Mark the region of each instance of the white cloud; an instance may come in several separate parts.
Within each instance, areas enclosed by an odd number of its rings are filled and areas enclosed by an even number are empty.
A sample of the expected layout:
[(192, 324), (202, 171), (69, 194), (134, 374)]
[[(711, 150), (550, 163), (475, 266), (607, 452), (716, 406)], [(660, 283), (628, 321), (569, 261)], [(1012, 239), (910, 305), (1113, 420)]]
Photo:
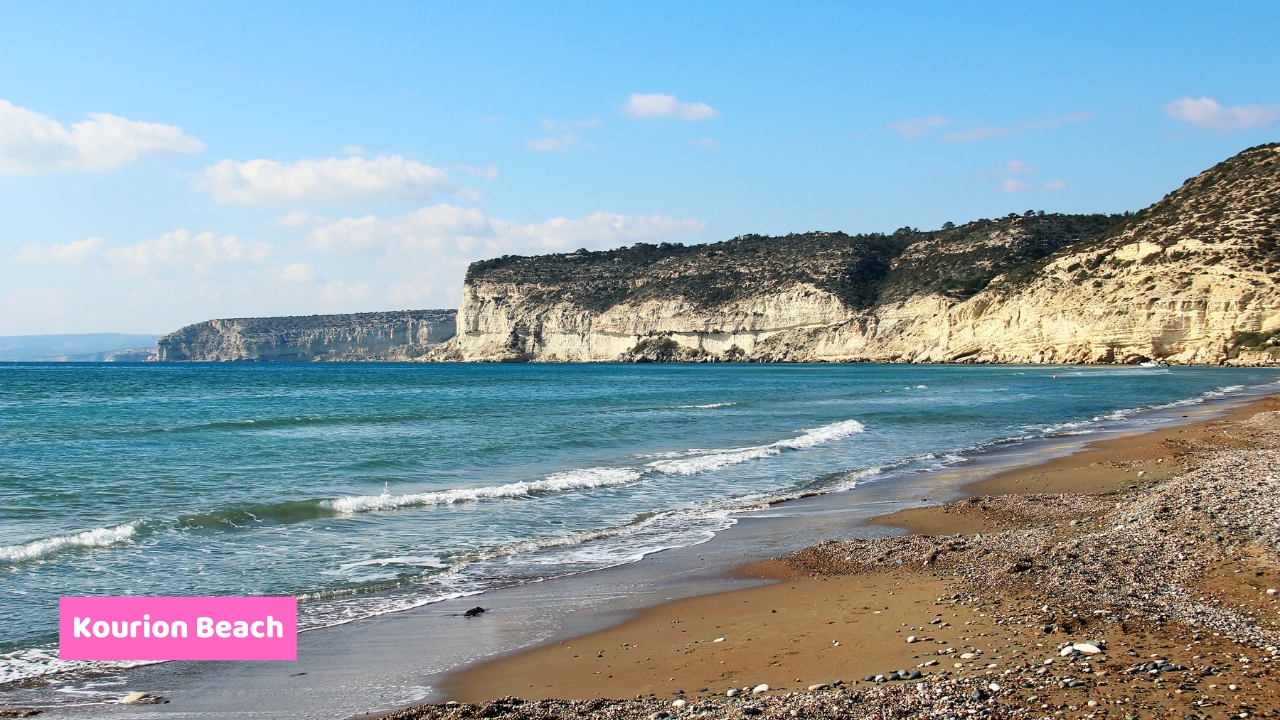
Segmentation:
[(129, 245), (107, 248), (101, 238), (93, 237), (67, 244), (27, 245), (13, 259), (23, 262), (38, 264), (62, 263), (72, 264), (90, 261), (105, 263), (111, 267), (129, 274), (147, 274), (153, 272), (187, 271), (206, 274), (221, 265), (256, 265), (265, 262), (272, 253), (272, 245), (254, 242), (246, 243), (233, 236), (218, 236), (210, 231), (192, 235), (186, 229), (179, 229), (156, 238)]
[(625, 216), (600, 211), (578, 219), (560, 217), (534, 224), (522, 224), (488, 216), (479, 209), (441, 204), (422, 208), (410, 214), (387, 219), (370, 216), (332, 221), (315, 228), (307, 238), (307, 244), (317, 250), (356, 253), (382, 253), (395, 250), (427, 250), (439, 254), (461, 254), (470, 259), (513, 253), (539, 253), (576, 249), (580, 247), (601, 248), (643, 241), (664, 240), (702, 230), (706, 223), (697, 220), (668, 218), (660, 214)]
[(483, 168), (467, 165), (460, 165), (456, 166), (458, 170), (473, 175), (480, 176), (487, 180), (495, 179), (499, 174), (499, 166), (492, 164)]
[(337, 280), (327, 284), (321, 292), (321, 297), (327, 301), (337, 303), (344, 303), (367, 300), (370, 295), (370, 286), (366, 283), (362, 282), (351, 284), (341, 280)]
[(949, 124), (949, 120), (941, 116), (935, 115), (923, 118), (908, 118), (890, 124), (886, 128), (897, 133), (905, 139), (911, 139)]
[(720, 146), (721, 144), (710, 138), (702, 137), (704, 138), (693, 139), (687, 140), (685, 143), (691, 146), (707, 149), (715, 148)]
[(164, 154), (184, 154), (202, 151), (206, 147), (200, 141), (185, 134), (176, 126), (134, 121), (106, 113), (91, 113), (88, 120), (73, 124), (69, 132), (62, 124), (43, 115), (0, 99), (0, 173), (29, 175), (43, 172), (74, 170), (102, 172), (133, 162), (143, 157)]
[(1186, 97), (1162, 106), (1166, 113), (1174, 119), (1216, 132), (1231, 132), (1265, 126), (1280, 120), (1280, 106), (1238, 105), (1224, 108), (1216, 101), (1208, 97), (1194, 98)]
[(362, 146), (356, 145), (349, 145), (344, 147), (343, 153), (352, 156), (363, 156), (366, 151)]
[(428, 198), (433, 192), (454, 192), (446, 171), (398, 156), (388, 156), (368, 160), (358, 157), (303, 160), (287, 165), (272, 160), (260, 159), (238, 162), (227, 159), (205, 169), (195, 182), (196, 188), (210, 192), (216, 202), (267, 205), (294, 202), (325, 202), (338, 203), (416, 200)]
[(99, 255), (104, 241), (98, 237), (91, 237), (86, 239), (65, 244), (51, 244), (47, 246), (36, 244), (31, 244), (24, 247), (13, 257), (15, 261), (36, 264), (59, 263), (78, 263)]
[(314, 269), (310, 264), (295, 262), (283, 268), (280, 273), (280, 279), (286, 282), (304, 283), (311, 282), (315, 277)]
[(1066, 183), (1059, 179), (1053, 180), (1036, 185), (1013, 178), (1006, 178), (999, 187), (1003, 192), (1014, 193), (1029, 192), (1034, 190), (1051, 191), (1059, 191), (1066, 188)]
[(624, 114), (634, 118), (648, 118), (671, 117), (689, 121), (695, 121), (718, 118), (721, 114), (705, 103), (691, 103), (679, 101), (675, 96), (658, 93), (643, 94), (632, 93), (623, 108)]
[(548, 137), (528, 140), (525, 144), (527, 148), (534, 150), (543, 152), (564, 150), (577, 142), (578, 136), (574, 133), (568, 132), (557, 136)]
[(1093, 117), (1093, 113), (1081, 111), (1062, 115), (1049, 114), (1040, 119), (1024, 121), (1008, 126), (980, 126), (961, 131), (943, 133), (942, 139), (949, 142), (974, 142), (988, 139), (1044, 130), (1058, 127), (1065, 124), (1085, 121)]

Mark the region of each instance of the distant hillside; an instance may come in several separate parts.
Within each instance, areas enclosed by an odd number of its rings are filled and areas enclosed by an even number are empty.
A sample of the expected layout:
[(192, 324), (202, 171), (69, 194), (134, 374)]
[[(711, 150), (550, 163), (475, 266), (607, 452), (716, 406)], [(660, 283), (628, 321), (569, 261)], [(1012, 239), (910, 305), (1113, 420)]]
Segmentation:
[(781, 237), (746, 236), (713, 245), (642, 244), (610, 251), (493, 259), (472, 264), (467, 272), (456, 337), (425, 355), (427, 359), (522, 361), (691, 360), (941, 362), (1131, 362), (1158, 357), (1180, 363), (1271, 362), (1280, 329), (1280, 300), (1274, 284), (1280, 260), (1277, 219), (1280, 209), (1280, 146), (1254, 147), (1187, 181), (1182, 188), (1142, 212), (1108, 216), (1027, 213), (924, 232), (906, 227), (892, 234), (811, 233)]
[(144, 361), (155, 354), (155, 343), (159, 336), (151, 335), (107, 333), (67, 334), (0, 336), (0, 361), (11, 362), (134, 362)]
[(190, 325), (157, 340), (158, 360), (211, 362), (232, 361), (402, 360), (417, 358), (435, 345), (452, 337), (455, 331), (455, 310), (408, 311), (284, 317), (216, 319)]

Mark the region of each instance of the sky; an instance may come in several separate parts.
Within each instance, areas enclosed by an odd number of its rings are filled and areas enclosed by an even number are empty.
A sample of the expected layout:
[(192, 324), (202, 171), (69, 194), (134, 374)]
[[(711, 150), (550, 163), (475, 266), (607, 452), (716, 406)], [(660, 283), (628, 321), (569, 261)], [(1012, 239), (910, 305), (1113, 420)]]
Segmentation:
[(543, 3), (0, 2), (0, 335), (91, 332), (163, 333), (210, 318), (458, 307), (466, 265), (478, 259), (662, 242), (708, 243), (750, 233), (777, 235), (808, 231), (883, 232), (1025, 212), (1119, 212), (1148, 206), (1199, 172), (1248, 147), (1280, 139), (1280, 7), (1273, 2), (753, 3), (749, 2)]

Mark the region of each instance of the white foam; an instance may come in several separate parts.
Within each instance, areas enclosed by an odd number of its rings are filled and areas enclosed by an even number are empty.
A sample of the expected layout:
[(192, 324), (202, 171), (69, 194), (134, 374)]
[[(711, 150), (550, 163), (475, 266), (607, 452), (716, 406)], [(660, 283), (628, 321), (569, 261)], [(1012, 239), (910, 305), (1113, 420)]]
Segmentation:
[(737, 402), (720, 402), (718, 403), (696, 405), (685, 405), (677, 406), (677, 409), (712, 409), (737, 405)]
[(0, 546), (0, 563), (10, 564), (34, 560), (66, 549), (105, 547), (131, 541), (137, 532), (137, 522), (131, 522), (112, 528), (103, 528), (47, 538), (20, 544)]
[(696, 449), (686, 451), (678, 458), (658, 460), (648, 463), (647, 467), (663, 474), (693, 475), (716, 470), (732, 465), (778, 455), (785, 450), (797, 450), (809, 448), (865, 431), (865, 426), (855, 420), (846, 420), (817, 428), (807, 430), (800, 436), (765, 445), (741, 448), (700, 450)]
[(464, 502), (518, 498), (544, 493), (570, 491), (625, 484), (638, 480), (642, 473), (633, 467), (614, 468), (598, 467), (574, 470), (552, 474), (543, 479), (530, 482), (521, 481), (504, 485), (452, 489), (432, 492), (392, 495), (386, 492), (375, 496), (353, 496), (324, 501), (322, 505), (341, 513), (354, 513), (410, 507), (449, 505)]

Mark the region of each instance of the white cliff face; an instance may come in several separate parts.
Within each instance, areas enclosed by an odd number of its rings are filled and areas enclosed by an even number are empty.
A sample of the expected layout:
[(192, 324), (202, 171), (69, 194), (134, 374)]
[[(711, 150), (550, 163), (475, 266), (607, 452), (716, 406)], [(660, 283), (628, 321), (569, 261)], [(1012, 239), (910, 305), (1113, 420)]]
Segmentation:
[[(1253, 148), (1192, 179), (1157, 204), (1094, 238), (1064, 238), (1036, 256), (1046, 259), (1009, 264), (1008, 257), (1027, 258), (1026, 246), (1050, 241), (1027, 231), (1037, 218), (979, 222), (983, 231), (961, 236), (961, 247), (943, 233), (900, 249), (889, 274), (880, 274), (883, 300), (858, 310), (829, 290), (822, 278), (868, 263), (828, 252), (819, 237), (787, 261), (812, 261), (807, 281), (791, 278), (755, 246), (725, 243), (704, 252), (638, 259), (616, 255), (593, 261), (574, 254), (542, 267), (531, 261), (505, 273), (503, 282), (490, 282), (484, 272), (468, 279), (459, 313), (459, 335), (429, 357), (473, 361), (600, 361), (648, 359), (654, 338), (667, 350), (657, 359), (791, 361), (1103, 363), (1160, 359), (1180, 364), (1271, 363), (1276, 353), (1231, 345), (1239, 334), (1280, 332), (1280, 296), (1274, 279), (1280, 275), (1280, 145)], [(666, 283), (677, 291), (629, 295), (613, 286), (592, 285), (591, 261), (604, 273), (631, 261), (629, 288)], [(707, 282), (720, 258), (750, 291), (721, 302), (707, 301)], [(952, 264), (988, 274), (977, 281), (984, 288), (966, 298), (938, 290), (970, 281), (941, 277)], [(594, 308), (589, 301), (600, 286), (621, 296), (618, 302)], [(770, 278), (753, 286), (752, 261)], [(698, 303), (687, 299), (690, 292), (702, 292)]]
[(400, 312), (277, 318), (220, 319), (191, 325), (163, 337), (157, 343), (159, 361), (304, 361), (327, 360), (399, 360), (412, 359), (453, 336), (455, 320), (454, 311), (404, 311)]
[(467, 285), (459, 312), (460, 328), (451, 348), (462, 361), (503, 361), (522, 360), (584, 362), (616, 360), (645, 338), (655, 335), (669, 336), (685, 348), (708, 355), (721, 355), (736, 346), (749, 355), (761, 341), (781, 332), (827, 327), (848, 320), (852, 314), (831, 294), (809, 286), (799, 286), (786, 291), (732, 303), (711, 310), (701, 309), (679, 298), (618, 305), (597, 314), (563, 302), (546, 306), (525, 304), (517, 286)]

